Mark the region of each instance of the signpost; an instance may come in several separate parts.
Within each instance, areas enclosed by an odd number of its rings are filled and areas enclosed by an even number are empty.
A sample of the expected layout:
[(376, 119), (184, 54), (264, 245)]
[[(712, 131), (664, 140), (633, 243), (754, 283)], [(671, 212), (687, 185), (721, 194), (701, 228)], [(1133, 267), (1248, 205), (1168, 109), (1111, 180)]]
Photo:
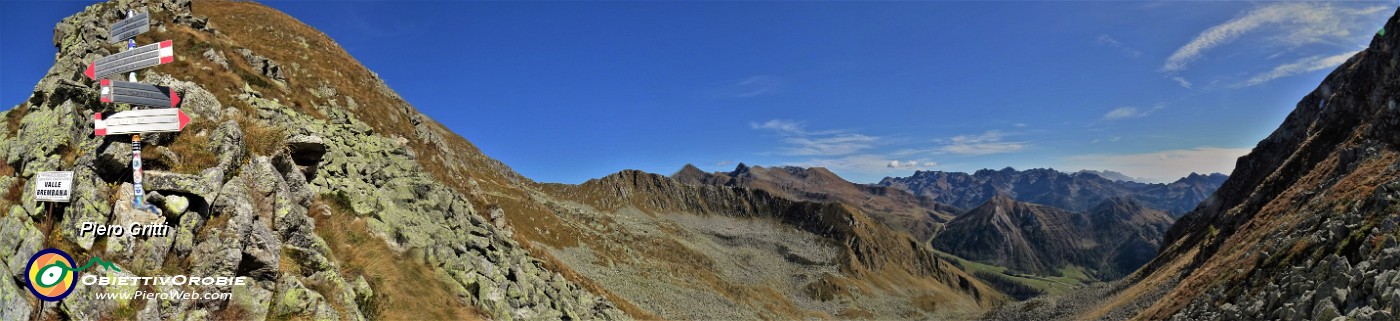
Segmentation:
[(113, 55), (101, 58), (90, 64), (85, 73), (88, 77), (95, 80), (116, 74), (124, 73), (168, 63), (173, 62), (174, 58), (172, 40), (168, 40), (157, 43), (138, 47)]
[(124, 103), (156, 107), (174, 107), (178, 105), (181, 98), (170, 87), (157, 86), (133, 82), (115, 81), (104, 79), (100, 81), (101, 102), (107, 102)]
[(110, 30), (109, 43), (117, 43), (125, 41), (149, 30), (149, 13), (142, 13), (140, 14), (135, 14), (123, 20), (111, 25), (109, 29)]
[(95, 135), (99, 136), (125, 134), (134, 134), (160, 132), (177, 132), (182, 130), (191, 120), (189, 116), (178, 109), (172, 108), (138, 110), (126, 111), (113, 114), (103, 119), (101, 113), (94, 114)]
[[(100, 79), (101, 101), (157, 107), (171, 106), (163, 109), (135, 110), (115, 113), (104, 119), (101, 113), (94, 114), (94, 135), (101, 136), (123, 134), (132, 134), (133, 203), (134, 207), (160, 213), (155, 207), (144, 204), (140, 134), (155, 132), (176, 132), (181, 130), (190, 122), (190, 118), (176, 107), (180, 101), (179, 95), (167, 87), (137, 83), (134, 71), (174, 61), (173, 42), (169, 40), (137, 47), (133, 37), (150, 30), (149, 13), (136, 14), (128, 9), (127, 18), (110, 26), (109, 43), (127, 42), (127, 51), (98, 59), (89, 65), (84, 74), (94, 80)], [(128, 82), (103, 79), (109, 76), (129, 72)]]
[(51, 171), (49, 172), (40, 172), (35, 176), (36, 182), (36, 186), (34, 192), (34, 196), (37, 201), (54, 202), (70, 202), (71, 196), (73, 173), (72, 171)]

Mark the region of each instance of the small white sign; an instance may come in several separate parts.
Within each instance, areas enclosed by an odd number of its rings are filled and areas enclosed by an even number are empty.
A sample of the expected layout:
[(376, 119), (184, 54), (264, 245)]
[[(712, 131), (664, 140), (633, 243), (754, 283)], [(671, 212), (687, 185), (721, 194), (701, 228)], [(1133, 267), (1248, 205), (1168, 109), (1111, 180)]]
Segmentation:
[(55, 171), (53, 172), (41, 172), (36, 175), (36, 186), (34, 194), (35, 199), (39, 201), (58, 202), (69, 202), (72, 188), (73, 171)]

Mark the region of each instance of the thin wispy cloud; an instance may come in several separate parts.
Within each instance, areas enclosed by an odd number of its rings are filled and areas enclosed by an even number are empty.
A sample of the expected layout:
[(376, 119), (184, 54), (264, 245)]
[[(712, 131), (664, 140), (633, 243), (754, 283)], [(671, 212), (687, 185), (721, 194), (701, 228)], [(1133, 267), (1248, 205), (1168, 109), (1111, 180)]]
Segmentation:
[(1134, 58), (1141, 56), (1143, 52), (1127, 46), (1111, 36), (1106, 34), (1102, 34), (1097, 38), (1097, 42), (1102, 45), (1117, 49), (1125, 55)]
[(936, 150), (940, 152), (962, 155), (985, 155), (1015, 152), (1024, 149), (1028, 144), (1024, 142), (1020, 142), (1004, 141), (1005, 135), (999, 131), (988, 131), (981, 134), (961, 135), (955, 136), (949, 139), (943, 140), (944, 145)]
[(863, 134), (840, 130), (831, 130), (815, 131), (807, 130), (804, 124), (797, 121), (781, 119), (774, 119), (763, 123), (751, 122), (750, 127), (756, 130), (766, 130), (771, 131), (784, 137), (781, 141), (786, 145), (778, 150), (780, 154), (787, 155), (814, 156), (835, 156), (848, 155), (872, 148), (879, 142), (880, 138)]
[(1333, 68), (1345, 62), (1359, 51), (1352, 51), (1328, 57), (1318, 56), (1313, 56), (1300, 59), (1294, 62), (1278, 66), (1271, 71), (1259, 74), (1244, 82), (1235, 85), (1234, 87), (1246, 87), (1259, 85), (1275, 79), (1291, 76), (1304, 73)]
[[(1236, 42), (1249, 41), (1253, 49), (1268, 49), (1272, 54), (1266, 60), (1285, 53), (1310, 50), (1296, 50), (1305, 46), (1320, 45), (1337, 49), (1354, 46), (1371, 32), (1370, 18), (1392, 8), (1385, 6), (1356, 7), (1351, 4), (1327, 3), (1282, 2), (1259, 6), (1223, 23), (1207, 28), (1187, 43), (1173, 52), (1165, 61), (1160, 69), (1168, 78), (1189, 89), (1193, 85), (1181, 73), (1210, 52)], [(1326, 58), (1308, 57), (1294, 63), (1281, 66), (1233, 86), (1237, 88), (1261, 84), (1271, 80), (1325, 67), (1316, 67)], [(1219, 83), (1218, 79), (1211, 84)]]
[(801, 134), (805, 132), (805, 127), (802, 123), (792, 120), (778, 119), (774, 119), (763, 123), (750, 122), (750, 127), (753, 129), (773, 130), (781, 133), (796, 134)]
[(750, 128), (775, 134), (781, 138), (777, 141), (781, 144), (775, 150), (774, 154), (805, 159), (783, 164), (784, 165), (806, 167), (824, 167), (842, 173), (842, 175), (853, 174), (857, 177), (876, 177), (898, 174), (903, 171), (929, 169), (939, 165), (928, 157), (927, 152), (916, 155), (889, 153), (885, 150), (896, 143), (894, 139), (864, 134), (852, 130), (832, 129), (809, 129), (804, 122), (785, 119), (774, 119), (763, 122), (749, 122)]
[(731, 85), (727, 91), (729, 96), (736, 98), (748, 98), (760, 96), (773, 93), (786, 83), (779, 77), (767, 75), (755, 75), (739, 81)]
[[(938, 163), (926, 160), (892, 160), (884, 155), (874, 154), (857, 154), (840, 157), (811, 159), (783, 164), (788, 166), (811, 167), (824, 167), (840, 173), (845, 178), (860, 181), (859, 177), (868, 177), (877, 179), (881, 176), (898, 175), (907, 175), (907, 170), (924, 170), (936, 167)], [(854, 174), (848, 177), (847, 173)]]
[(1165, 107), (1162, 105), (1158, 105), (1148, 109), (1141, 109), (1137, 107), (1129, 106), (1118, 107), (1104, 114), (1101, 119), (1105, 121), (1113, 121), (1134, 118), (1144, 117)]
[(791, 137), (783, 140), (792, 147), (783, 148), (782, 153), (789, 155), (820, 155), (835, 156), (851, 154), (872, 148), (879, 138), (855, 133), (845, 133), (820, 137)]
[(1359, 9), (1343, 8), (1327, 3), (1276, 3), (1254, 9), (1241, 16), (1207, 29), (1185, 45), (1176, 50), (1165, 62), (1161, 70), (1168, 72), (1175, 72), (1183, 70), (1211, 49), (1233, 42), (1254, 31), (1271, 26), (1280, 26), (1278, 34), (1268, 38), (1285, 45), (1294, 47), (1308, 44), (1330, 42), (1350, 37), (1353, 23), (1358, 17), (1373, 14), (1386, 9), (1383, 5)]
[(922, 162), (915, 160), (900, 161), (898, 160), (891, 160), (886, 166), (887, 168), (900, 169), (919, 169), (932, 167), (937, 166), (937, 162)]
[(1192, 88), (1192, 83), (1188, 81), (1184, 78), (1179, 76), (1174, 76), (1169, 78), (1176, 82), (1181, 86), (1188, 89)]

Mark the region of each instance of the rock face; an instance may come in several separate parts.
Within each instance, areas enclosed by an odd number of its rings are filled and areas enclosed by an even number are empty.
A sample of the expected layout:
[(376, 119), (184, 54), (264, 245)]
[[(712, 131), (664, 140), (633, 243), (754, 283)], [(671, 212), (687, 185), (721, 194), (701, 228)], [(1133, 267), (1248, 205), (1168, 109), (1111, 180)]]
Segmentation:
[[(582, 287), (572, 273), (566, 278), (520, 244), (507, 229), (488, 224), (470, 195), (478, 192), (455, 180), (461, 177), (519, 177), (483, 155), (414, 110), (322, 34), (274, 10), (252, 2), (122, 1), (92, 5), (55, 26), (56, 61), (27, 101), (1, 114), (0, 146), (0, 188), (29, 192), (37, 171), (74, 170), (73, 203), (54, 207), (35, 202), (29, 193), (8, 193), (0, 201), (0, 270), (11, 276), (0, 284), (0, 319), (327, 319), (350, 320), (405, 318), (393, 309), (417, 301), (432, 302), (422, 306), (475, 306), (480, 315), (450, 315), (461, 318), (520, 319), (629, 319), (609, 299)], [(130, 110), (131, 106), (100, 103), (96, 84), (81, 73), (92, 60), (118, 51), (106, 42), (107, 26), (128, 9), (151, 12), (152, 31), (137, 37), (138, 43), (173, 39), (177, 61), (138, 73), (145, 82), (168, 85), (189, 98), (180, 107), (194, 118), (184, 132), (142, 135), (147, 154), (144, 189), (159, 213), (133, 207), (128, 137), (93, 136), (92, 114)], [(32, 254), (49, 247), (61, 248), (80, 260), (97, 256), (114, 262), (122, 271), (85, 271), (138, 277), (171, 275), (247, 277), (248, 285), (191, 285), (183, 288), (161, 286), (145, 290), (233, 293), (227, 300), (97, 300), (91, 293), (127, 293), (137, 287), (79, 287), (75, 294), (56, 304), (33, 304), (22, 274)], [(447, 289), (447, 296), (427, 298), (407, 297), (364, 265), (349, 259), (361, 250), (338, 243), (349, 230), (325, 231), (317, 225), (340, 221), (361, 223), (370, 240), (356, 240), (391, 250), (376, 260), (391, 261), (401, 268), (420, 267), (429, 275), (412, 286)], [(164, 224), (171, 230), (167, 236), (124, 237), (76, 235), (80, 222), (103, 224)], [(305, 46), (293, 53), (269, 51), (260, 36), (287, 39)], [(308, 86), (370, 86), (373, 90), (342, 88), (321, 96), (306, 94)], [(236, 52), (244, 59), (226, 59), (225, 52)], [(463, 173), (468, 167), (490, 172)], [(367, 123), (359, 115), (381, 120)], [(342, 109), (340, 101), (357, 106)]]
[(1193, 209), (1221, 184), (1226, 177), (1221, 174), (1202, 175), (1193, 173), (1170, 184), (1150, 184), (1105, 178), (1098, 173), (1090, 171), (1071, 173), (1060, 172), (1053, 169), (1034, 169), (1019, 171), (1009, 167), (999, 170), (983, 169), (970, 174), (957, 172), (919, 171), (908, 177), (887, 177), (876, 185), (903, 189), (938, 202), (962, 208), (976, 207), (997, 195), (1008, 195), (1019, 201), (1045, 205), (1077, 212), (1086, 212), (1107, 199), (1115, 197), (1134, 197), (1149, 207), (1167, 212), (1175, 218)]
[(1042, 275), (1058, 275), (1071, 265), (1087, 268), (1094, 278), (1105, 280), (1116, 279), (1135, 270), (1154, 256), (1161, 236), (1173, 221), (1161, 211), (1148, 209), (1130, 198), (1110, 198), (1087, 213), (1076, 213), (1047, 206), (1014, 201), (1009, 196), (999, 195), (950, 222), (946, 231), (932, 241), (934, 247), (970, 260), (980, 261), (1009, 268), (1014, 271)]
[[(1313, 92), (1304, 97), (1276, 130), (1239, 161), (1229, 179), (1205, 202), (1179, 220), (1166, 234), (1161, 253), (1146, 266), (1111, 289), (1081, 293), (1090, 299), (1009, 308), (996, 314), (1018, 316), (1011, 319), (1038, 318), (1189, 320), (1395, 320), (1400, 307), (1400, 243), (1396, 239), (1400, 223), (1400, 138), (1400, 32), (1374, 36), (1369, 46), (1331, 72)], [(1400, 10), (1385, 23), (1385, 30), (1400, 30)]]

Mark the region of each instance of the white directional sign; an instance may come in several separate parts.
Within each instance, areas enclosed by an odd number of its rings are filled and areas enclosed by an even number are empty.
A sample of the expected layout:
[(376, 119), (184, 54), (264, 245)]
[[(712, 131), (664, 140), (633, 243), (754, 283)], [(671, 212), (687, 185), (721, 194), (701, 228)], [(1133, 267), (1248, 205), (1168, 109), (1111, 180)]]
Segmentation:
[(92, 79), (98, 79), (117, 74), (133, 71), (140, 69), (173, 62), (174, 58), (172, 40), (167, 40), (159, 43), (150, 44), (98, 59), (87, 68), (85, 74)]
[(40, 172), (35, 176), (36, 182), (36, 187), (34, 192), (34, 196), (37, 201), (60, 202), (70, 202), (73, 176), (73, 171), (54, 171), (52, 172)]
[(183, 129), (190, 121), (189, 116), (178, 109), (172, 108), (164, 108), (160, 109), (135, 110), (120, 112), (103, 119), (101, 113), (97, 113), (94, 117), (95, 135), (99, 136), (125, 134), (134, 134), (157, 132), (177, 132)]
[(109, 43), (116, 43), (125, 41), (149, 30), (150, 23), (148, 13), (140, 13), (111, 25), (109, 29), (110, 30)]
[(103, 79), (100, 83), (101, 102), (107, 102), (124, 103), (157, 107), (174, 107), (178, 105), (181, 98), (170, 88), (133, 82), (115, 81)]

